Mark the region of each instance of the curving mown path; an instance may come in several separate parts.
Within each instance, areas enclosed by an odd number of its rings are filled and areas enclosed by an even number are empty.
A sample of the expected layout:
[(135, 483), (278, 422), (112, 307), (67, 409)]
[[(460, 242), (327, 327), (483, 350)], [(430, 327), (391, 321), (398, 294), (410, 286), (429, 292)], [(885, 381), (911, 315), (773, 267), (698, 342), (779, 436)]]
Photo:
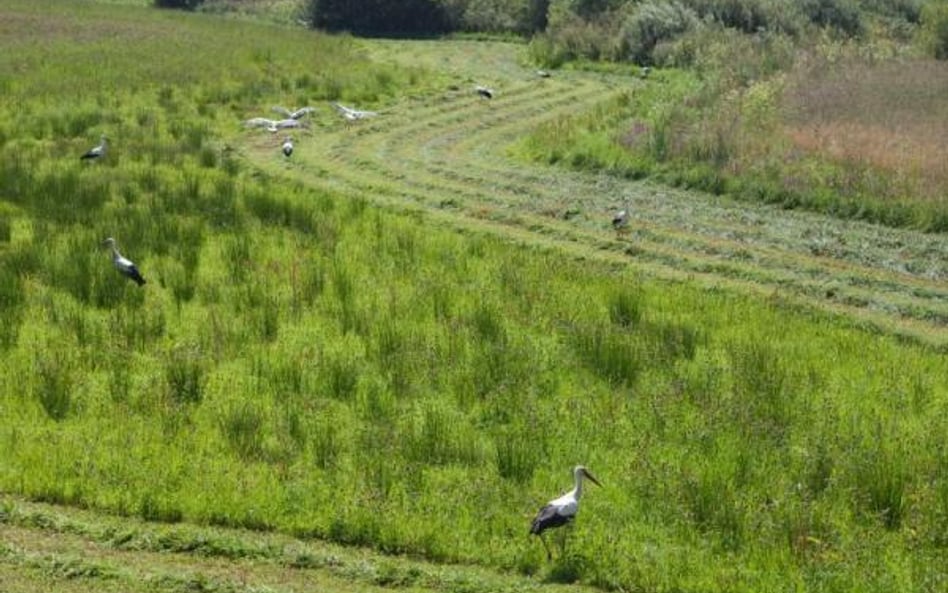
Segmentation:
[[(365, 107), (382, 111), (379, 117), (347, 126), (328, 109), (299, 140), (291, 162), (281, 158), (276, 137), (247, 133), (240, 137), (246, 157), (263, 170), (400, 209), (424, 210), (431, 221), (500, 233), (519, 241), (557, 247), (576, 256), (618, 260), (651, 276), (749, 290), (789, 304), (811, 306), (845, 315), (863, 323), (943, 347), (948, 346), (948, 239), (944, 236), (891, 228), (743, 202), (655, 184), (528, 163), (512, 158), (507, 147), (539, 123), (562, 114), (580, 113), (620, 92), (661, 81), (588, 72), (556, 71), (551, 78), (539, 78), (522, 60), (522, 46), (493, 42), (453, 41), (370, 41), (364, 46), (375, 58), (428, 67), (444, 74), (444, 91), (435, 96), (407, 97), (397, 104)], [(631, 206), (630, 231), (620, 237), (609, 225), (612, 215), (627, 199)], [(474, 84), (493, 86), (498, 95), (489, 102), (473, 94)]]

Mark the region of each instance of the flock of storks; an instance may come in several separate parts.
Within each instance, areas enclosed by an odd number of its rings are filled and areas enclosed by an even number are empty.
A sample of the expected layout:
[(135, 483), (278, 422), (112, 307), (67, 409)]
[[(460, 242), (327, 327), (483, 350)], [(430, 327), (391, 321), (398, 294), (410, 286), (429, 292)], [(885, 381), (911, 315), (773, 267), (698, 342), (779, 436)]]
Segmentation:
[[(256, 117), (243, 121), (246, 127), (263, 128), (272, 133), (284, 129), (293, 129), (304, 127), (303, 118), (317, 109), (309, 106), (292, 110), (276, 105), (272, 110), (284, 116), (284, 119), (275, 119)], [(115, 240), (110, 237), (102, 243), (110, 247), (114, 265), (118, 271), (135, 282), (140, 286), (146, 283), (135, 264), (120, 254), (115, 245)], [(331, 106), (350, 123), (377, 116), (379, 112), (356, 109), (333, 101)], [(81, 155), (81, 160), (97, 160), (105, 157), (108, 149), (107, 135), (103, 134), (100, 139), (100, 143)], [(626, 200), (625, 207), (617, 212), (612, 219), (612, 227), (619, 233), (628, 230), (630, 211), (628, 200)], [(487, 100), (494, 99), (496, 92), (492, 89), (482, 85), (478, 85), (473, 89), (477, 95)], [(281, 146), (282, 153), (287, 159), (293, 154), (294, 145), (292, 136), (286, 136)], [(547, 71), (538, 70), (537, 75), (543, 78), (551, 76)]]
[[(580, 465), (573, 468), (574, 487), (568, 492), (544, 505), (536, 515), (531, 524), (529, 534), (538, 536), (546, 550), (548, 559), (552, 558), (551, 550), (542, 535), (546, 530), (570, 524), (577, 514), (583, 489), (583, 480), (587, 479), (600, 486), (597, 480), (584, 466)], [(316, 109), (312, 107), (303, 107), (292, 111), (283, 107), (273, 107), (274, 111), (284, 115), (286, 119), (276, 120), (260, 117), (248, 119), (243, 124), (248, 127), (261, 127), (271, 132), (302, 127), (301, 119)], [(114, 238), (110, 237), (103, 241), (103, 246), (110, 248), (114, 268), (120, 273), (133, 281), (140, 287), (147, 282), (134, 263), (119, 252)], [(335, 102), (331, 104), (349, 123), (376, 116), (377, 112), (355, 109)], [(96, 160), (104, 158), (108, 149), (107, 136), (103, 134), (100, 139), (100, 143), (83, 154), (79, 159), (86, 160)], [(623, 231), (628, 227), (630, 208), (626, 199), (625, 207), (616, 213), (611, 222), (616, 231)], [(478, 85), (474, 88), (477, 95), (488, 100), (493, 99), (495, 95), (494, 89)], [(286, 136), (281, 146), (282, 153), (288, 158), (292, 155), (294, 148), (292, 137)], [(561, 552), (565, 547), (566, 537), (560, 539)], [(550, 74), (544, 71), (537, 71), (538, 75), (545, 78)]]

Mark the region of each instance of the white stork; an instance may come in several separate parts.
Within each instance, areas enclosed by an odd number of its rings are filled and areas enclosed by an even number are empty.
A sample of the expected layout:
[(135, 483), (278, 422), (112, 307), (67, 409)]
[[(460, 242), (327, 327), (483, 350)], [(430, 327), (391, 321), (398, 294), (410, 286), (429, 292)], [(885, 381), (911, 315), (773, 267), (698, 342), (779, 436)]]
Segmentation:
[(296, 119), (289, 118), (281, 120), (273, 120), (268, 118), (256, 117), (244, 121), (245, 127), (262, 127), (271, 132), (276, 132), (281, 129), (290, 128), (299, 128), (304, 126), (303, 123)]
[(105, 156), (107, 149), (107, 138), (105, 134), (103, 134), (100, 139), (100, 143), (96, 146), (92, 148), (80, 157), (81, 160), (90, 159), (97, 159)]
[(628, 227), (631, 209), (627, 201), (624, 208), (618, 211), (614, 216), (612, 220), (612, 227), (619, 233)]
[(285, 119), (278, 121), (274, 122), (271, 126), (266, 129), (271, 132), (275, 132), (281, 129), (293, 128), (293, 129), (302, 127), (305, 125), (298, 120), (294, 119)]
[(294, 145), (290, 136), (287, 136), (284, 141), (282, 145), (282, 152), (286, 157), (290, 157), (294, 149)]
[(578, 465), (573, 469), (574, 483), (574, 488), (562, 496), (551, 501), (541, 508), (532, 522), (530, 529), (530, 534), (538, 536), (546, 549), (549, 560), (551, 556), (550, 549), (542, 536), (544, 530), (569, 524), (575, 517), (579, 508), (579, 503), (582, 493), (583, 478), (587, 478), (597, 485), (601, 486), (597, 479), (582, 465)]
[(337, 102), (330, 103), (343, 117), (349, 121), (355, 121), (379, 115), (377, 112), (354, 109), (343, 105)]
[(271, 119), (267, 118), (260, 117), (256, 117), (244, 121), (244, 125), (247, 127), (270, 127), (274, 125), (275, 121)]
[(118, 271), (135, 282), (139, 286), (145, 285), (146, 281), (142, 276), (134, 263), (120, 254), (116, 247), (114, 238), (110, 237), (104, 240), (103, 244), (111, 248), (113, 264)]
[(271, 108), (275, 112), (280, 113), (291, 119), (297, 120), (316, 110), (314, 107), (303, 107), (293, 111), (281, 106), (275, 106)]
[(537, 76), (541, 77), (542, 78), (548, 78), (551, 76), (550, 72), (546, 70), (541, 69), (536, 71)]
[(475, 92), (480, 96), (486, 99), (492, 99), (494, 95), (494, 90), (484, 86), (479, 85), (475, 87)]

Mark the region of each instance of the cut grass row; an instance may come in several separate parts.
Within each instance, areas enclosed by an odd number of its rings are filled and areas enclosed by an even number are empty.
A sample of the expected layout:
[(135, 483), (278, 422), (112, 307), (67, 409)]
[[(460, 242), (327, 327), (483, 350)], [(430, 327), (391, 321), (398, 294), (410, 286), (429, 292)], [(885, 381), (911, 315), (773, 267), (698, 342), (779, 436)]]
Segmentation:
[[(594, 105), (615, 82), (583, 78), (565, 81), (530, 81), (526, 72), (513, 74), (508, 92), (500, 94), (493, 104), (485, 105), (463, 92), (446, 96), (442, 101), (403, 105), (401, 119), (396, 110), (366, 128), (319, 135), (318, 146), (305, 148), (301, 160), (320, 160), (319, 175), (331, 170), (330, 183), (348, 180), (345, 188), (393, 195), (394, 199), (453, 209), (471, 216), (496, 218), (573, 241), (592, 243), (613, 242), (613, 248), (634, 253), (637, 260), (771, 288), (833, 310), (848, 310), (891, 327), (904, 321), (910, 332), (936, 339), (948, 316), (943, 279), (944, 244), (937, 237), (846, 222), (829, 223), (820, 217), (728, 203), (684, 192), (663, 191), (648, 184), (599, 178), (595, 180), (548, 170), (544, 178), (508, 162), (503, 155), (505, 145), (544, 118)], [(613, 241), (606, 222), (629, 195), (634, 206), (635, 230), (628, 241)], [(307, 175), (305, 168), (295, 164), (290, 174)], [(901, 261), (893, 259), (893, 245), (899, 245)]]
[(4, 497), (0, 505), (0, 586), (8, 593), (43, 590), (72, 591), (135, 591), (180, 592), (200, 590), (241, 592), (246, 591), (298, 592), (317, 590), (376, 593), (390, 590), (428, 592), (547, 591), (565, 593), (578, 593), (591, 590), (578, 586), (543, 584), (528, 578), (471, 567), (438, 565), (414, 559), (386, 556), (363, 549), (252, 531), (217, 527), (178, 525), (170, 526)]

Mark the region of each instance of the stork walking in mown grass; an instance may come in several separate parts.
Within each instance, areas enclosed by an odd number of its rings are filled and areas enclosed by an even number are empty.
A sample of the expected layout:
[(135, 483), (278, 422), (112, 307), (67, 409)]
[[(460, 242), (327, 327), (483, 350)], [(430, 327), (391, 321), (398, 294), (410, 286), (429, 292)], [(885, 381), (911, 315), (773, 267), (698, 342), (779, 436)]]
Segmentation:
[(122, 274), (136, 282), (138, 286), (143, 286), (146, 282), (133, 262), (121, 255), (115, 245), (116, 243), (114, 238), (110, 237), (103, 242), (103, 245), (110, 247), (112, 256), (113, 263), (116, 269)]
[(475, 88), (476, 93), (483, 98), (488, 99), (492, 99), (495, 93), (494, 90), (487, 87), (478, 84)]
[(351, 122), (377, 116), (378, 112), (354, 109), (341, 104), (337, 102), (330, 103), (347, 121)]
[(107, 138), (105, 134), (103, 134), (100, 139), (100, 143), (83, 154), (80, 158), (81, 160), (92, 159), (98, 159), (106, 155), (107, 149)]
[[(578, 513), (579, 503), (582, 493), (583, 479), (587, 478), (594, 483), (601, 486), (597, 479), (582, 465), (578, 465), (573, 469), (574, 483), (574, 488), (562, 496), (551, 501), (541, 508), (532, 522), (530, 529), (530, 534), (538, 536), (543, 544), (547, 552), (548, 559), (552, 558), (551, 550), (542, 536), (543, 532), (548, 529), (570, 524)], [(561, 541), (561, 551), (565, 544)]]
[(624, 208), (618, 211), (614, 216), (612, 220), (612, 227), (618, 232), (622, 232), (628, 228), (629, 220), (631, 209), (627, 200), (624, 207)]

